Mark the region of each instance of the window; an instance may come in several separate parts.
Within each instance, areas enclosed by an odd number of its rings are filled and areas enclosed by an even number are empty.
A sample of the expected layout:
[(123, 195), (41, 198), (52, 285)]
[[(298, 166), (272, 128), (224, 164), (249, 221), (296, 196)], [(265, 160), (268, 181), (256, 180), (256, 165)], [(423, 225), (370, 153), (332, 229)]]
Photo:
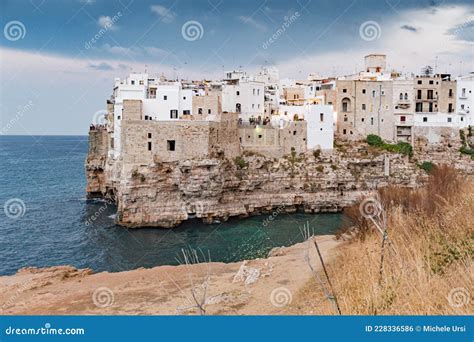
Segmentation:
[(450, 103), (448, 105), (448, 111), (449, 113), (453, 112), (453, 105), (454, 104)]
[(255, 89), (253, 89), (253, 95), (255, 95)]
[(186, 100), (186, 97), (184, 95), (183, 100)]
[(163, 97), (163, 101), (164, 99), (166, 102), (167, 98), (167, 95), (164, 95)]
[(172, 109), (174, 110), (170, 110), (170, 118), (173, 119), (177, 119), (178, 117), (178, 110)]
[(347, 131), (345, 130), (347, 129), (343, 129), (343, 134), (345, 135)]
[(257, 95), (259, 95), (260, 91), (261, 90), (257, 89)]
[(385, 91), (383, 90), (381, 90), (381, 95), (384, 96), (385, 95)]
[(433, 103), (430, 102), (429, 105), (429, 110), (427, 111), (432, 112), (433, 112)]
[(375, 97), (376, 95), (376, 91), (374, 90), (372, 90), (372, 97), (376, 98)]
[(366, 104), (362, 104), (362, 110), (366, 110)]
[(462, 92), (461, 96), (464, 97), (466, 96), (466, 88), (462, 88)]
[(203, 112), (202, 108), (198, 108), (198, 114), (202, 114)]
[(452, 97), (453, 95), (453, 89), (449, 89), (449, 97)]
[(401, 100), (403, 100), (403, 93), (400, 93), (399, 98)]
[(211, 114), (211, 109), (208, 109), (208, 114)]
[(186, 115), (190, 115), (191, 114), (190, 110), (183, 110), (183, 114)]
[(148, 138), (151, 139), (152, 137), (152, 133), (148, 133)]
[(365, 118), (361, 118), (361, 121), (364, 122), (365, 120)]
[(170, 151), (175, 151), (175, 140), (167, 140), (167, 150)]
[(463, 104), (461, 104), (461, 109), (464, 110), (465, 109), (465, 105)]
[(423, 117), (423, 122), (428, 122), (428, 117)]
[(417, 90), (417, 99), (421, 99), (422, 97), (422, 91), (421, 90)]
[(147, 120), (148, 120), (148, 115), (145, 115), (144, 119)]
[(258, 138), (261, 139), (262, 137), (262, 135), (258, 135)]
[(422, 112), (422, 104), (421, 102), (417, 102), (416, 105), (416, 112)]
[(320, 113), (320, 122), (323, 122), (324, 120), (324, 114), (322, 113)]
[(408, 95), (406, 92), (404, 95), (404, 99), (407, 100), (408, 100)]
[(433, 80), (430, 80), (429, 83), (430, 85), (434, 84)]
[(347, 122), (348, 120), (347, 115), (345, 115), (344, 118), (344, 122)]
[(375, 124), (374, 123), (374, 119), (375, 118), (371, 117), (371, 125)]
[(433, 90), (428, 90), (427, 93), (427, 98), (429, 99), (433, 99)]
[(131, 82), (131, 85), (135, 85), (135, 81), (133, 79)]
[(236, 91), (236, 95), (239, 96), (240, 95), (240, 91)]
[(342, 112), (349, 112), (350, 100), (349, 98), (344, 98), (342, 101)]
[(255, 105), (253, 103), (252, 105), (252, 109), (254, 109)]
[(343, 93), (347, 93), (347, 89), (343, 89)]
[(362, 94), (365, 94), (366, 93), (366, 89), (362, 89)]
[(401, 116), (400, 119), (401, 122), (405, 122), (406, 121), (406, 117), (405, 116)]
[(148, 142), (148, 151), (151, 151), (152, 149), (152, 142)]
[(450, 117), (448, 117), (447, 120), (448, 123), (451, 123), (452, 122), (452, 118)]
[(422, 80), (418, 80), (417, 83), (417, 84), (421, 85), (422, 84)]

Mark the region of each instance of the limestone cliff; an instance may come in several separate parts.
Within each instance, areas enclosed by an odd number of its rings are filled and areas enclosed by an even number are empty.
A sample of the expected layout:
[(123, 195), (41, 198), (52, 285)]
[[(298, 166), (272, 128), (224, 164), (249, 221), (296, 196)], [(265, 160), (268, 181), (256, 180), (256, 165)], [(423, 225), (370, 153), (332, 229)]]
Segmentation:
[(224, 157), (164, 162), (157, 160), (151, 165), (126, 164), (121, 160), (110, 160), (103, 148), (96, 146), (104, 143), (100, 133), (95, 132), (90, 136), (91, 146), (86, 164), (88, 197), (100, 196), (116, 201), (118, 208), (116, 223), (128, 227), (173, 227), (190, 218), (198, 218), (210, 223), (225, 220), (232, 216), (242, 217), (275, 212), (294, 212), (299, 210), (311, 213), (340, 211), (363, 195), (377, 188), (390, 184), (412, 187), (422, 184), (428, 175), (416, 165), (421, 162), (433, 160), (451, 164), (469, 174), (473, 173), (473, 161), (467, 156), (460, 155), (456, 147), (419, 147), (413, 158), (397, 154), (387, 153), (370, 147), (363, 143), (342, 144), (332, 152), (310, 152), (303, 154), (294, 153), (278, 159), (248, 152), (232, 161)]

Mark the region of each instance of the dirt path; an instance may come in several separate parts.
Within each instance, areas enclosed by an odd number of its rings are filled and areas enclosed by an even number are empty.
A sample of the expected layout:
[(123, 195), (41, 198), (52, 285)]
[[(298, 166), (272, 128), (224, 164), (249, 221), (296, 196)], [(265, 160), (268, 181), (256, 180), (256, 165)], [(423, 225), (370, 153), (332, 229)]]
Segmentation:
[[(199, 313), (192, 292), (199, 302), (206, 298), (203, 307), (207, 314), (236, 314), (240, 315), (285, 314), (294, 313), (295, 304), (299, 306), (298, 313), (311, 313), (311, 308), (301, 308), (302, 303), (295, 303), (295, 299), (312, 276), (304, 255), (308, 253), (313, 267), (320, 270), (320, 263), (313, 245), (306, 242), (283, 248), (273, 250), (270, 257), (236, 263), (211, 263), (186, 266), (161, 266), (150, 269), (138, 269), (130, 271), (114, 273), (103, 272), (94, 274), (89, 270), (80, 270), (67, 266), (38, 269), (33, 268), (20, 270), (16, 275), (0, 277), (0, 314), (100, 314), (117, 315), (194, 314)], [(334, 256), (341, 242), (328, 235), (317, 238), (326, 263)]]

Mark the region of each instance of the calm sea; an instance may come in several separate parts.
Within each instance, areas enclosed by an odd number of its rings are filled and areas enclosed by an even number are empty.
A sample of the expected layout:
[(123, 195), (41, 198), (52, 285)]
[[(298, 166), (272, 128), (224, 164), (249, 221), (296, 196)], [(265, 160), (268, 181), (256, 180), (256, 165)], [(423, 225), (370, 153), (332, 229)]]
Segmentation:
[(84, 164), (88, 144), (86, 136), (0, 136), (0, 275), (13, 274), (20, 268), (28, 266), (44, 267), (58, 265), (72, 265), (79, 268), (91, 268), (96, 271), (119, 271), (168, 264), (178, 264), (177, 258), (183, 248), (197, 248), (214, 261), (230, 262), (265, 256), (270, 249), (277, 246), (286, 246), (303, 241), (299, 227), (309, 221), (317, 234), (333, 233), (342, 223), (341, 214), (279, 214), (271, 224), (263, 225), (266, 217), (258, 216), (241, 220), (233, 219), (221, 224), (206, 225), (197, 220), (191, 220), (174, 229), (157, 229), (149, 228), (129, 230), (114, 224), (115, 207), (100, 201), (86, 201)]

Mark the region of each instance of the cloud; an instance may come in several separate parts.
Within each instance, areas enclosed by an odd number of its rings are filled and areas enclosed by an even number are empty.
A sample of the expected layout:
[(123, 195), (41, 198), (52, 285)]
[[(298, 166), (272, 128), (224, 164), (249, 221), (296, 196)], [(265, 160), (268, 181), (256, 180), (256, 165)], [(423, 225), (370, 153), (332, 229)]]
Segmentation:
[[(300, 53), (297, 57), (279, 61), (275, 61), (283, 77), (293, 77), (304, 76), (311, 72), (316, 71), (327, 76), (349, 74), (363, 69), (363, 56), (372, 53), (386, 53), (388, 67), (403, 72), (410, 72), (419, 73), (422, 67), (426, 65), (438, 65), (437, 72), (449, 72), (457, 75), (460, 71), (464, 73), (468, 72), (474, 58), (473, 42), (465, 37), (471, 29), (467, 27), (474, 22), (465, 20), (474, 9), (473, 5), (442, 5), (437, 7), (410, 9), (404, 10), (392, 15), (379, 23), (382, 28), (381, 38), (370, 42), (363, 42), (356, 31), (353, 37), (353, 44), (349, 45), (343, 50), (337, 47), (324, 51)], [(417, 29), (416, 34), (411, 29), (401, 28), (400, 23)], [(461, 61), (464, 66), (460, 69)], [(463, 34), (465, 39), (460, 39)]]
[(267, 31), (267, 27), (263, 24), (255, 20), (251, 17), (245, 16), (240, 16), (236, 18), (243, 23), (250, 26), (260, 31)]
[(79, 0), (79, 2), (84, 4), (87, 5), (91, 5), (95, 3), (95, 0)]
[(102, 62), (98, 64), (89, 64), (88, 66), (93, 69), (95, 70), (99, 70), (104, 71), (114, 70), (114, 66), (113, 68), (110, 64), (103, 62)]
[(151, 7), (151, 11), (159, 16), (164, 23), (169, 23), (173, 22), (176, 17), (176, 13), (173, 12), (165, 7), (161, 5), (152, 5)]
[(407, 24), (400, 26), (400, 28), (408, 31), (415, 32), (415, 33), (419, 31), (418, 30), (416, 27), (409, 25), (405, 25)]
[(109, 16), (100, 16), (97, 23), (100, 27), (106, 28), (111, 31), (119, 29), (118, 28), (113, 19)]
[(125, 47), (114, 45), (107, 44), (102, 45), (101, 50), (108, 53), (121, 56), (130, 58), (131, 57), (149, 56), (152, 57), (164, 57), (169, 56), (170, 52), (164, 49), (159, 48), (150, 46), (139, 47), (133, 46), (135, 47)]

